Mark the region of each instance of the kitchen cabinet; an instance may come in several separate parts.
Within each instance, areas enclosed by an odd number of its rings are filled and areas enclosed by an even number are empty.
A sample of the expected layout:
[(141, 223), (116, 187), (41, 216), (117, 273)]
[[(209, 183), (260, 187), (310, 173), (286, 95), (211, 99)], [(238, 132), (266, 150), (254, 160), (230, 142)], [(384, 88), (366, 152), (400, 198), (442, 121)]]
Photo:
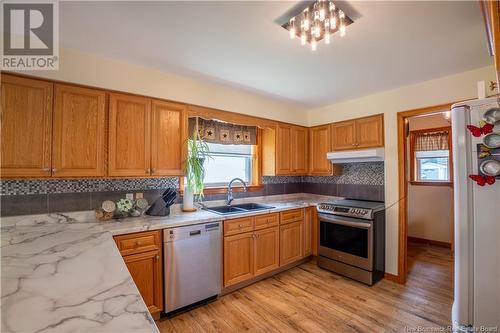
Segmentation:
[(187, 133), (186, 108), (184, 104), (171, 103), (142, 97), (120, 94), (110, 94), (109, 124), (109, 176), (164, 176), (183, 175), (183, 169), (182, 165), (185, 154), (185, 142)]
[(327, 158), (327, 153), (331, 151), (331, 146), (332, 142), (331, 137), (331, 125), (322, 125), (309, 128), (309, 166), (308, 170), (310, 175), (337, 175), (341, 173), (341, 166), (333, 165)]
[(224, 237), (224, 286), (229, 286), (244, 281), (253, 277), (254, 275), (254, 233), (252, 232), (245, 233)]
[(255, 238), (254, 245), (254, 270), (253, 272), (255, 276), (271, 271), (279, 267), (279, 226), (254, 231)]
[(267, 176), (284, 175), (303, 175), (307, 174), (308, 165), (307, 163), (308, 141), (307, 128), (284, 124), (277, 124), (274, 129), (267, 128), (263, 129), (262, 140), (263, 162), (263, 174)]
[(316, 213), (315, 207), (308, 207), (305, 209), (305, 213), (303, 225), (303, 233), (304, 239), (303, 244), (303, 257), (311, 256), (313, 252), (313, 227), (314, 217), (312, 216)]
[(151, 100), (147, 98), (121, 94), (110, 94), (109, 119), (109, 143), (108, 174), (111, 176), (149, 176), (151, 172), (151, 162), (150, 158), (151, 148)]
[(52, 135), (52, 121), (53, 83), (2, 74), (1, 87), (1, 177), (51, 177)]
[(485, 24), (486, 35), (488, 42), (489, 50), (491, 55), (494, 56), (494, 62), (496, 70), (497, 78), (497, 84), (500, 84), (500, 0), (492, 0), (488, 1), (480, 1), (479, 4), (481, 5)]
[(184, 172), (183, 169), (183, 162), (186, 156), (187, 124), (187, 116), (186, 105), (182, 104), (153, 100), (152, 104), (151, 145), (151, 174), (155, 176), (182, 176)]
[(144, 232), (115, 236), (114, 239), (132, 278), (138, 289), (148, 309), (155, 319), (159, 319), (160, 313), (163, 309), (163, 291), (162, 248), (161, 231), (149, 231)]
[(89, 177), (105, 176), (105, 149), (106, 95), (104, 91), (72, 86), (55, 84), (55, 96), (53, 130), (53, 153), (52, 176)]
[(292, 160), (292, 173), (297, 174), (307, 174), (308, 170), (307, 160), (308, 154), (308, 132), (306, 128), (298, 127), (292, 127), (291, 134)]
[(383, 115), (376, 115), (368, 117), (334, 123), (331, 125), (332, 147), (332, 151), (341, 150), (346, 150), (363, 149), (377, 147), (382, 147), (384, 144), (384, 138)]
[(304, 241), (303, 236), (303, 221), (296, 221), (284, 225), (280, 225), (280, 266), (282, 266), (299, 260), (303, 258), (303, 245)]

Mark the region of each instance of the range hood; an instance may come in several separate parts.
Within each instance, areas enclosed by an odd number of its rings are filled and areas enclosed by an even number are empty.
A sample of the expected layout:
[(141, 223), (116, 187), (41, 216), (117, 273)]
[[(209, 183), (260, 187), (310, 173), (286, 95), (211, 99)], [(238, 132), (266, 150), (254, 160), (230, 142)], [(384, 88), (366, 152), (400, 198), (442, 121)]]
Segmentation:
[(341, 151), (331, 152), (327, 153), (327, 159), (331, 161), (333, 164), (350, 163), (363, 162), (367, 162), (384, 161), (384, 148), (372, 148), (374, 149), (353, 150), (345, 151)]

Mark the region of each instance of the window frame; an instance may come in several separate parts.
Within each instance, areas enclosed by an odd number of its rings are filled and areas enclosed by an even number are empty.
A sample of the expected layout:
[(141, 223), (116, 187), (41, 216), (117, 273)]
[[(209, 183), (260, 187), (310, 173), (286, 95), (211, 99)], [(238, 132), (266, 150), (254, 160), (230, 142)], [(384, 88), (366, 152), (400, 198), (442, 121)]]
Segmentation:
[[(423, 186), (453, 186), (453, 159), (452, 150), (451, 129), (451, 125), (446, 127), (430, 128), (429, 129), (415, 130), (409, 132), (410, 136), (409, 140), (410, 154), (409, 158), (410, 160), (410, 184), (414, 185)], [(449, 153), (448, 155), (449, 161), (448, 165), (449, 171), (449, 181), (431, 181), (419, 180), (416, 173), (418, 168), (417, 167), (417, 163), (415, 147), (415, 138), (417, 134), (421, 134), (437, 132), (446, 131), (448, 138), (448, 149)]]
[[(257, 127), (257, 132), (256, 145), (252, 145), (252, 162), (251, 179), (251, 183), (247, 185), (247, 192), (253, 192), (261, 190), (264, 187), (261, 182), (262, 174), (262, 129)], [(210, 194), (222, 194), (227, 192), (227, 186), (223, 186), (205, 187), (204, 191), (203, 191), (205, 195)], [(232, 188), (233, 192), (244, 192), (244, 188), (239, 182), (235, 182)], [(179, 178), (180, 191), (181, 195), (184, 191), (184, 180), (185, 176)]]

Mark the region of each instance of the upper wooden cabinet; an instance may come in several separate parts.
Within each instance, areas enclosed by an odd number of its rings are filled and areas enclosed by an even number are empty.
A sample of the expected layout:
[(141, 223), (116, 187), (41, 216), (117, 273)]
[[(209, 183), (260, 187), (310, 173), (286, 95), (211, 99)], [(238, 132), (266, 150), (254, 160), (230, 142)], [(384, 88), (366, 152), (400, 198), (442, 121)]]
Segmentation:
[(263, 130), (262, 138), (263, 162), (263, 174), (267, 176), (280, 175), (303, 175), (307, 174), (308, 165), (307, 161), (308, 141), (307, 128), (303, 127), (284, 124), (276, 124), (276, 129), (267, 128)]
[(48, 82), (23, 78), (2, 74), (1, 83), (1, 177), (47, 177), (51, 175), (51, 155), (53, 84)]
[(308, 153), (308, 133), (307, 128), (299, 127), (292, 127), (291, 132), (292, 161), (292, 173), (299, 174), (306, 174), (308, 170), (308, 165), (307, 161)]
[(53, 137), (53, 151), (52, 176), (105, 176), (105, 135), (106, 113), (106, 95), (104, 91), (57, 84), (55, 88), (55, 97)]
[(497, 84), (500, 84), (500, 0), (492, 0), (488, 1), (481, 1), (479, 2), (482, 7), (485, 24), (487, 35), (488, 45), (489, 43), (490, 54), (494, 56), (494, 61), (496, 69), (497, 75)]
[(183, 162), (186, 156), (187, 124), (187, 118), (186, 105), (153, 100), (152, 105), (151, 144), (151, 174), (160, 176), (183, 175)]
[(376, 147), (382, 147), (384, 144), (383, 114), (373, 116), (351, 120), (335, 123), (331, 125), (332, 145), (332, 150), (343, 150), (362, 149)]
[(184, 145), (186, 138), (186, 108), (185, 104), (170, 103), (152, 99), (122, 94), (110, 94), (109, 123), (109, 176), (154, 176), (183, 175), (182, 165), (184, 156)]
[(331, 129), (330, 125), (323, 125), (309, 128), (309, 175), (330, 175), (339, 174), (341, 171), (341, 166), (333, 166), (331, 162), (326, 158), (327, 153), (331, 151)]
[(109, 153), (108, 164), (110, 176), (149, 176), (151, 173), (151, 162), (150, 158), (151, 150), (151, 99), (129, 95), (115, 94), (110, 94), (109, 115)]

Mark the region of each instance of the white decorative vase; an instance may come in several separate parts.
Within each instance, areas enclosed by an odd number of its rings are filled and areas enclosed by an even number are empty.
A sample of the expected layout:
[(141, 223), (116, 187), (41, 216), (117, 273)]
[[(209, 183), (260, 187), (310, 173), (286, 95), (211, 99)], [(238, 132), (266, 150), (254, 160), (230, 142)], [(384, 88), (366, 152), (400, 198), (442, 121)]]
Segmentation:
[(183, 196), (183, 210), (186, 211), (193, 211), (194, 209), (194, 194), (192, 190), (187, 186), (185, 186)]

